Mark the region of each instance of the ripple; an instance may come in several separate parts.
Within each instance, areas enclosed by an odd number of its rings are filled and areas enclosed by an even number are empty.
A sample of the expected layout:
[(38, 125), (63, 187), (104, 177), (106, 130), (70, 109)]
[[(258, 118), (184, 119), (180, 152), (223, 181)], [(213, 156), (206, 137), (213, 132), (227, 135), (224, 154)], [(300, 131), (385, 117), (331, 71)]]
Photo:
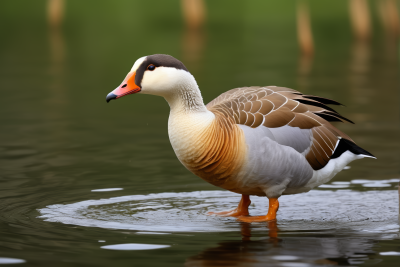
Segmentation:
[(26, 261), (22, 259), (13, 258), (1, 257), (0, 258), (0, 264), (16, 264), (25, 263)]
[(387, 252), (380, 252), (380, 255), (385, 256), (400, 256), (400, 252), (393, 251), (389, 251)]
[(318, 187), (320, 189), (334, 189), (349, 188), (353, 189), (370, 188), (383, 188), (394, 187), (393, 183), (398, 183), (400, 179), (394, 178), (396, 179), (378, 180), (357, 179), (350, 181), (352, 182), (342, 181), (336, 181), (332, 182), (329, 184), (323, 184)]
[(321, 188), (347, 188), (350, 186), (346, 184), (335, 184), (331, 183), (333, 184), (323, 184), (318, 187)]
[(166, 248), (171, 246), (167, 245), (163, 245), (147, 244), (130, 243), (127, 243), (125, 244), (119, 244), (103, 246), (101, 247), (102, 249), (117, 250), (148, 250)]
[(166, 235), (171, 233), (156, 232), (136, 232), (136, 234), (144, 234), (159, 235)]
[(350, 182), (342, 181), (334, 181), (336, 182), (332, 182), (332, 184), (339, 185), (350, 185), (351, 183)]
[[(380, 184), (378, 183), (385, 184), (396, 183), (400, 182), (400, 179), (394, 178), (395, 179), (381, 180), (372, 180), (360, 179), (356, 179), (351, 181), (352, 184), (362, 184), (364, 186), (366, 184), (372, 184), (370, 183)], [(390, 184), (389, 186), (391, 186)]]
[(351, 183), (354, 184), (362, 184), (372, 182), (375, 180), (358, 179), (354, 179), (356, 180), (352, 180)]
[[(219, 211), (232, 209), (236, 207), (240, 199), (240, 195), (227, 191), (196, 191), (198, 192), (164, 193), (144, 195), (132, 195), (83, 201), (70, 204), (51, 205), (39, 210), (41, 214), (40, 218), (50, 222), (57, 222), (82, 226), (132, 230), (143, 232), (214, 232), (239, 230), (241, 224), (231, 217), (206, 216), (207, 211)], [(374, 190), (362, 192), (347, 190), (334, 191), (330, 190), (314, 190), (304, 194), (288, 195), (280, 198), (280, 209), (277, 217), (281, 230), (347, 229), (389, 232), (398, 231), (397, 216), (397, 202), (398, 194), (397, 190), (376, 191)], [(268, 199), (264, 197), (257, 197), (251, 196), (252, 204), (249, 211), (253, 215), (267, 214)], [(261, 227), (266, 224), (260, 223), (252, 225)]]
[(296, 256), (288, 255), (275, 255), (277, 256), (272, 256), (271, 259), (281, 261), (290, 261), (299, 260), (300, 258)]
[(375, 181), (371, 183), (367, 183), (363, 184), (363, 187), (391, 187), (392, 185), (387, 183), (379, 182)]
[(11, 150), (7, 152), (6, 152), (4, 156), (10, 158), (19, 157), (23, 157), (30, 156), (36, 154), (37, 154), (37, 152), (36, 150), (28, 149), (19, 149), (15, 150)]
[(308, 267), (313, 266), (307, 263), (295, 262), (284, 262), (286, 263), (281, 263), (280, 266), (287, 267)]
[(119, 191), (124, 189), (122, 188), (105, 188), (103, 189), (94, 189), (90, 191), (93, 192), (102, 192), (115, 191)]

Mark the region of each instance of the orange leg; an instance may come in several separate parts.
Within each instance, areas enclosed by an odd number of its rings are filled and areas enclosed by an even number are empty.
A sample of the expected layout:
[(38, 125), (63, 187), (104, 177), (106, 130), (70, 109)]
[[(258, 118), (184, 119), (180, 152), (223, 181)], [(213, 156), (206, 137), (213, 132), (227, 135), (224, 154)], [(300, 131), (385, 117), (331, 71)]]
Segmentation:
[(236, 209), (230, 211), (214, 212), (209, 212), (206, 214), (210, 215), (229, 216), (234, 216), (232, 217), (241, 216), (245, 216), (249, 215), (248, 208), (251, 203), (249, 195), (242, 195), (241, 201)]
[(257, 222), (268, 221), (276, 220), (276, 212), (277, 212), (279, 207), (279, 203), (278, 198), (270, 198), (269, 201), (269, 205), (268, 214), (265, 216), (261, 216), (241, 217), (237, 219), (244, 222), (249, 222), (249, 223), (253, 222)]

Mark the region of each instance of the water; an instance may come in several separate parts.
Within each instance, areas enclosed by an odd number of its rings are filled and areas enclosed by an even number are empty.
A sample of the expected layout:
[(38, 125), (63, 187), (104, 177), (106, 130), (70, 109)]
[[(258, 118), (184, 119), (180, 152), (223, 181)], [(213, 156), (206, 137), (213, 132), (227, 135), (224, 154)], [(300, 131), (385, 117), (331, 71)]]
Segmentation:
[[(41, 217), (46, 221), (85, 226), (92, 226), (111, 229), (123, 229), (141, 231), (152, 231), (165, 233), (180, 232), (218, 232), (240, 230), (240, 224), (233, 217), (225, 217), (207, 216), (206, 213), (210, 211), (231, 209), (236, 206), (240, 197), (235, 193), (213, 190), (215, 191), (200, 191), (176, 193), (165, 193), (125, 196), (87, 200), (69, 204), (55, 204), (39, 210)], [(309, 230), (315, 227), (320, 230), (329, 228), (363, 231), (378, 231), (382, 226), (397, 229), (398, 205), (393, 199), (397, 199), (399, 193), (394, 190), (384, 190), (380, 191), (372, 190), (361, 192), (354, 190), (342, 189), (337, 191), (327, 190), (316, 190), (306, 194), (292, 195), (284, 197), (281, 202), (278, 218), (279, 225), (292, 230)], [(252, 197), (252, 214), (261, 214), (266, 213), (266, 199), (262, 197)], [(322, 198), (326, 198), (325, 202), (320, 202)]]
[[(400, 251), (397, 182), (399, 178), (400, 150), (398, 56), (397, 42), (387, 38), (374, 17), (374, 34), (370, 44), (353, 41), (347, 21), (347, 5), (340, 3), (326, 7), (315, 1), (311, 5), (316, 53), (312, 58), (300, 57), (297, 46), (293, 3), (263, 3), (259, 1), (207, 3), (207, 24), (203, 31), (189, 32), (182, 23), (178, 1), (168, 4), (162, 2), (104, 1), (66, 2), (65, 16), (61, 29), (49, 29), (46, 19), (46, 1), (2, 1), (0, 11), (2, 39), (0, 43), (0, 87), (4, 96), (0, 99), (0, 264), (35, 266), (287, 266), (351, 265), (398, 266)], [(211, 186), (187, 171), (175, 157), (167, 136), (168, 105), (162, 98), (142, 95), (130, 96), (105, 104), (105, 96), (119, 84), (137, 58), (152, 53), (168, 53), (182, 60), (195, 76), (207, 102), (228, 89), (249, 85), (279, 85), (334, 99), (347, 105), (336, 109), (357, 123), (337, 125), (362, 147), (374, 154), (379, 160), (366, 159), (354, 162), (327, 184), (307, 194), (282, 197), (277, 223), (242, 224), (232, 219), (203, 215), (208, 211), (229, 209), (238, 204), (239, 196)], [(265, 214), (267, 205), (266, 199), (254, 197), (250, 212), (255, 215)]]

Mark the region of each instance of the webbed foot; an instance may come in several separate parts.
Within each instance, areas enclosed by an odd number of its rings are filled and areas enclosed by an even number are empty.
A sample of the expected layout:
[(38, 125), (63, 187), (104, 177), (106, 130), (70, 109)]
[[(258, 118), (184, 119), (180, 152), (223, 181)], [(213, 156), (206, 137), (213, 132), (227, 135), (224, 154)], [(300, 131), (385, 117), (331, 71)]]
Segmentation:
[(278, 211), (279, 207), (279, 203), (278, 198), (269, 198), (269, 205), (268, 214), (264, 216), (251, 216), (247, 217), (243, 216), (244, 217), (239, 217), (238, 220), (245, 222), (251, 223), (254, 222), (263, 222), (272, 221), (276, 220), (276, 212)]
[(230, 211), (214, 212), (208, 212), (207, 215), (216, 215), (226, 217), (230, 216), (234, 217), (241, 216), (245, 216), (249, 215), (248, 208), (251, 203), (249, 196), (250, 195), (242, 195), (241, 201), (239, 203), (238, 207), (235, 209)]

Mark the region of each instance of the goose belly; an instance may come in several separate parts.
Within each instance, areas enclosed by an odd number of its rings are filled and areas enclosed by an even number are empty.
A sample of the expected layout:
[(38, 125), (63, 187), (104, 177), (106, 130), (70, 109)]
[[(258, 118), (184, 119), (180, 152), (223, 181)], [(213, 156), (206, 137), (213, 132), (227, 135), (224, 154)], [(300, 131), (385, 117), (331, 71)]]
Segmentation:
[(245, 165), (243, 169), (240, 173), (238, 179), (240, 181), (243, 194), (258, 195), (270, 197), (278, 197), (284, 193), (287, 189), (291, 190), (295, 193), (309, 191), (307, 184), (312, 179), (314, 172), (304, 156), (299, 153), (294, 149), (288, 146), (281, 145), (272, 139), (268, 129), (264, 127), (252, 128), (240, 125), (240, 128), (243, 130), (248, 148), (248, 152)]
[(291, 147), (282, 145), (273, 140), (273, 135), (270, 134), (268, 128), (252, 128), (245, 126), (241, 126), (245, 136), (248, 147), (248, 153), (245, 166), (239, 177), (243, 194), (265, 195), (269, 197), (278, 197), (283, 194), (294, 194), (307, 192), (316, 187), (329, 181), (348, 164), (354, 160), (364, 158), (366, 155), (357, 155), (349, 151), (344, 152), (340, 157), (329, 160), (328, 164), (319, 170), (313, 170), (304, 156)]

